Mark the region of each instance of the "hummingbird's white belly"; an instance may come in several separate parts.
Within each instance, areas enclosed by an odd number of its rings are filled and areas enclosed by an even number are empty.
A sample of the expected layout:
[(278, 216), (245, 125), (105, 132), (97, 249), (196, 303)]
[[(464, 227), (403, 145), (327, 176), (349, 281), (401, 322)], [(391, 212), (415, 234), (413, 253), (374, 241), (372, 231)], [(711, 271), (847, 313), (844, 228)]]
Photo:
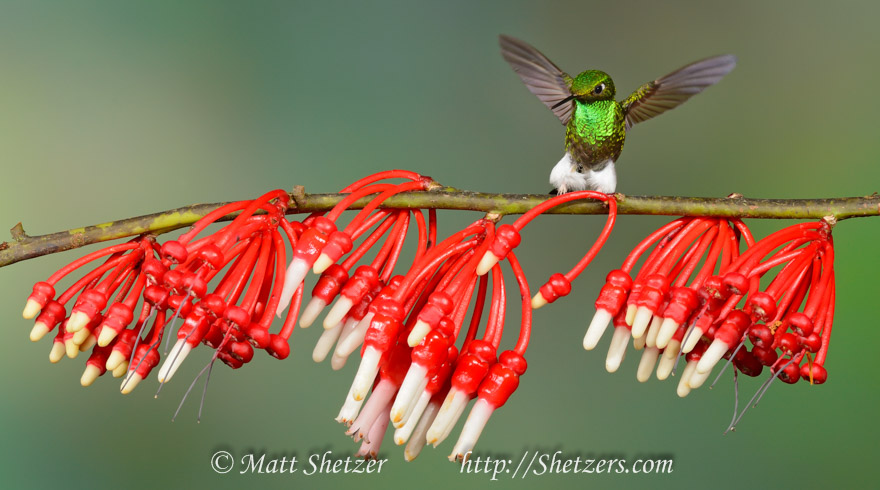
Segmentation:
[(613, 193), (616, 188), (616, 173), (614, 161), (609, 159), (600, 171), (588, 170), (584, 173), (578, 172), (578, 167), (567, 151), (562, 158), (551, 171), (549, 182), (556, 188), (559, 194), (582, 190), (594, 190), (608, 194)]

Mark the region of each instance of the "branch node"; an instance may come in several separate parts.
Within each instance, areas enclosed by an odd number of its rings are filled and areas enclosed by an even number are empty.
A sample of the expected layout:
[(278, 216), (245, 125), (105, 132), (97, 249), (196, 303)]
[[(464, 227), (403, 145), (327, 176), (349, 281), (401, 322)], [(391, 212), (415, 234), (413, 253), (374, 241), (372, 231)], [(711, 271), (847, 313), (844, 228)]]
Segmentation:
[(625, 194), (617, 192), (618, 193), (614, 193), (613, 195), (615, 199), (618, 203), (625, 201), (627, 196)]
[(828, 215), (822, 218), (822, 220), (831, 228), (833, 228), (837, 223), (837, 217), (834, 215)]
[(299, 209), (303, 206), (305, 199), (305, 189), (303, 185), (294, 186), (291, 192), (291, 197), (293, 200), (295, 209)]
[(498, 223), (503, 217), (504, 216), (502, 213), (496, 212), (488, 212), (484, 217), (484, 219), (490, 221), (494, 223)]
[(726, 197), (729, 199), (741, 199), (744, 197), (743, 194), (735, 192), (730, 194)]
[(24, 230), (21, 222), (18, 222), (10, 231), (12, 237), (15, 241), (20, 242), (24, 241), (30, 238)]

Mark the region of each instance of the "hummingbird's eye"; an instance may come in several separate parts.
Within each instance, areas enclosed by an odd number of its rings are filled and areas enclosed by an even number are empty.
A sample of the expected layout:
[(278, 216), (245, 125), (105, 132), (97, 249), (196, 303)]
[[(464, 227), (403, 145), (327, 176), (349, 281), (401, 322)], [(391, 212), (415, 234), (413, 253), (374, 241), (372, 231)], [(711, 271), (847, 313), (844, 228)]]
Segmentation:
[(605, 85), (606, 84), (602, 83), (597, 86), (593, 89), (594, 94), (598, 95), (602, 93), (605, 87)]

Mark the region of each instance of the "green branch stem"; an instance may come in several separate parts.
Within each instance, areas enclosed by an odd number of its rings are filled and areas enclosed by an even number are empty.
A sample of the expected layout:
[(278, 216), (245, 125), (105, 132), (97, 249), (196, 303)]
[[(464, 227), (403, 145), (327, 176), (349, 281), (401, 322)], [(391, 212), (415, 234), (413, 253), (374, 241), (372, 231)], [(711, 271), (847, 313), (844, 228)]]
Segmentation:
[[(714, 198), (616, 195), (618, 202), (618, 214), (639, 215), (700, 216), (730, 218), (797, 219), (825, 219), (832, 223), (845, 219), (880, 215), (880, 195), (875, 194), (864, 197), (784, 200), (772, 199), (749, 199), (736, 194), (723, 198)], [(227, 203), (196, 204), (166, 211), (39, 236), (27, 236), (20, 222), (11, 231), (13, 241), (0, 243), (0, 268), (20, 261), (101, 242), (149, 233), (157, 235), (189, 226), (210, 212)], [(401, 193), (383, 202), (382, 208), (403, 209), (429, 209), (464, 210), (503, 215), (522, 214), (551, 197), (546, 195), (514, 194), (495, 194), (466, 191), (448, 187), (439, 187), (430, 191)], [(298, 214), (328, 211), (343, 198), (344, 194), (307, 194), (298, 185), (290, 195), (290, 208), (287, 214)], [(604, 204), (590, 201), (564, 204), (550, 210), (549, 213), (579, 215), (604, 214), (608, 211)], [(350, 209), (360, 209), (370, 201), (368, 197), (353, 204)], [(222, 219), (232, 219), (233, 214)]]

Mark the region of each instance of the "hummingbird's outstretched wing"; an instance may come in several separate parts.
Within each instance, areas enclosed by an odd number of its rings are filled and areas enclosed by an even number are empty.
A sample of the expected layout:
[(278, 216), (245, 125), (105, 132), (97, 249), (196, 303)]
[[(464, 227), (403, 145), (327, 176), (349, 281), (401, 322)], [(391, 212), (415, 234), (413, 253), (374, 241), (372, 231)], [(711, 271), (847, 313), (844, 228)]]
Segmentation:
[(571, 77), (562, 71), (552, 62), (536, 49), (530, 45), (518, 39), (500, 34), (499, 39), (502, 55), (525, 84), (530, 91), (535, 95), (566, 125), (570, 119), (573, 107), (573, 101), (562, 102), (571, 96), (570, 89)]
[(736, 57), (732, 55), (722, 55), (695, 62), (654, 81), (642, 86), (621, 103), (625, 116), (626, 130), (637, 123), (647, 120), (676, 107), (707, 87), (716, 83), (735, 67)]

